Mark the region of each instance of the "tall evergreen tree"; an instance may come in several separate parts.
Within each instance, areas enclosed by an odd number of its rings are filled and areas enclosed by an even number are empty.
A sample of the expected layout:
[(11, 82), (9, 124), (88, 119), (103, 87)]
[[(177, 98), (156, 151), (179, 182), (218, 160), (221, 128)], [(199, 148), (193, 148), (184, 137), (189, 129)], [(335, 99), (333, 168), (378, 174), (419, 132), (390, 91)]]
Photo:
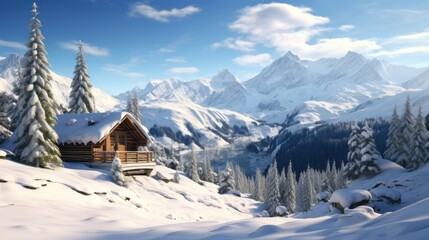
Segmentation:
[(210, 160), (209, 160), (206, 158), (205, 157), (203, 168), (203, 177), (205, 181), (212, 182), (213, 184), (214, 180), (213, 171)]
[(428, 140), (427, 137), (427, 132), (425, 124), (425, 120), (423, 114), (422, 108), (420, 105), (419, 111), (414, 129), (412, 140), (412, 144), (411, 153), (409, 161), (409, 164), (407, 164), (407, 168), (410, 170), (415, 170), (424, 165), (425, 159), (427, 155), (427, 150), (425, 146)]
[(303, 210), (303, 211), (307, 211), (311, 209), (312, 204), (316, 202), (316, 193), (314, 187), (314, 183), (313, 181), (310, 167), (308, 165), (307, 171), (306, 178), (304, 178), (304, 185), (305, 183), (304, 190), (304, 201), (302, 206)]
[(286, 181), (285, 198), (286, 196), (285, 202), (285, 206), (291, 214), (292, 213), (293, 213), (296, 207), (296, 187), (297, 183), (296, 180), (295, 175), (292, 170), (292, 164), (290, 160), (288, 167), (287, 175), (286, 177)]
[(141, 122), (142, 116), (140, 109), (139, 103), (139, 99), (136, 90), (134, 90), (130, 92), (128, 97), (126, 110), (134, 116), (138, 122)]
[(359, 177), (360, 173), (361, 148), (361, 144), (362, 138), (360, 133), (360, 129), (356, 122), (354, 122), (352, 126), (352, 131), (349, 138), (348, 142), (348, 146), (349, 150), (347, 157), (347, 163), (345, 167), (344, 176), (349, 179), (355, 179)]
[(339, 171), (338, 170), (337, 180), (337, 184), (336, 182), (337, 189), (340, 189), (346, 186), (347, 184), (347, 180), (345, 176), (344, 177), (345, 166), (343, 161), (341, 161), (341, 165)]
[(236, 189), (236, 185), (234, 179), (233, 172), (232, 168), (233, 168), (230, 162), (227, 162), (225, 169), (225, 170), (220, 173), (219, 180), (219, 184), (218, 193), (223, 194), (227, 193), (231, 190), (232, 190)]
[(74, 72), (74, 76), (71, 85), (70, 99), (69, 106), (71, 113), (91, 113), (96, 111), (94, 101), (94, 97), (92, 93), (92, 86), (89, 82), (89, 76), (87, 72), (87, 68), (83, 54), (83, 46), (82, 42), (79, 42), (79, 47), (76, 59), (76, 64)]
[(366, 176), (372, 176), (381, 170), (380, 169), (378, 165), (377, 165), (375, 161), (379, 159), (380, 155), (376, 147), (375, 142), (373, 138), (373, 130), (369, 127), (367, 122), (365, 122), (365, 126), (362, 128), (361, 137), (362, 135), (361, 148), (361, 153), (360, 174)]
[(332, 181), (332, 177), (330, 163), (328, 160), (326, 167), (325, 174), (324, 173), (325, 178), (322, 183), (322, 187), (321, 189), (322, 191), (333, 192), (333, 189), (331, 185)]
[(279, 179), (280, 197), (280, 203), (282, 206), (286, 206), (286, 201), (287, 179), (285, 169), (283, 168), (280, 175)]
[(277, 164), (275, 160), (274, 160), (269, 169), (268, 172), (266, 180), (265, 189), (265, 198), (264, 196), (265, 201), (266, 209), (270, 216), (275, 216), (276, 212), (276, 207), (281, 205), (280, 204), (280, 199), (279, 178)]
[(331, 191), (333, 192), (338, 189), (337, 183), (338, 173), (337, 169), (336, 168), (336, 162), (335, 159), (330, 170), (330, 174), (331, 176), (329, 178), (329, 186), (331, 187)]
[(412, 135), (414, 131), (413, 129), (415, 125), (415, 119), (411, 109), (411, 101), (409, 97), (407, 97), (404, 114), (401, 120), (400, 131), (398, 142), (402, 145), (401, 146), (396, 163), (397, 163), (405, 168), (407, 168), (407, 164), (410, 158), (411, 151), (412, 145)]
[(52, 127), (56, 122), (56, 105), (53, 100), (53, 96), (51, 84), (52, 79), (48, 67), (48, 62), (46, 58), (45, 47), (43, 43), (44, 38), (40, 30), (41, 23), (37, 17), (38, 13), (36, 4), (34, 2), (32, 12), (33, 16), (30, 25), (31, 31), (27, 45), (28, 49), (25, 55), (25, 59), (23, 75), (19, 81), (18, 102), (14, 112), (19, 112), (18, 125), (16, 131), (16, 138), (14, 142), (15, 147), (14, 152), (17, 158), (31, 165), (38, 167), (45, 167), (49, 165), (57, 166), (61, 166), (62, 162), (59, 150), (56, 144), (58, 136)]
[(9, 105), (10, 107), (13, 103), (13, 96), (10, 95), (5, 92), (0, 92), (0, 125), (9, 130), (11, 129), (11, 124), (9, 116)]
[(253, 196), (254, 199), (258, 201), (264, 201), (264, 192), (265, 186), (263, 176), (259, 168), (257, 168), (255, 175), (255, 190)]
[(194, 150), (192, 148), (190, 158), (189, 171), (189, 175), (191, 179), (195, 182), (200, 182), (200, 179), (198, 171), (198, 161), (195, 156)]
[(393, 111), (389, 128), (386, 145), (387, 149), (384, 153), (384, 158), (392, 161), (395, 162), (397, 161), (401, 147), (399, 140), (400, 134), (401, 136), (400, 129), (400, 124), (401, 122), (397, 113), (397, 108), (395, 104)]

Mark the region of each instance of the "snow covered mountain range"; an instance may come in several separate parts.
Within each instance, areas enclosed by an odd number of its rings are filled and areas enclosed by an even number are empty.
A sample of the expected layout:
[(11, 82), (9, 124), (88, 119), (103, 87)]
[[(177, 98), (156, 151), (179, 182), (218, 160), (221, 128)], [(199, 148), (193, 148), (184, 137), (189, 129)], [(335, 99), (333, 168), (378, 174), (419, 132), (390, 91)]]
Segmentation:
[[(256, 76), (242, 83), (231, 73), (227, 70), (222, 70), (210, 80), (200, 79), (189, 81), (184, 81), (173, 79), (163, 81), (159, 80), (153, 80), (143, 89), (136, 89), (144, 103), (155, 102), (171, 102), (190, 101), (201, 106), (227, 109), (252, 116), (256, 119), (279, 123), (285, 122), (306, 124), (324, 120), (340, 121), (354, 117), (360, 120), (375, 115), (384, 117), (389, 115), (391, 111), (391, 106), (386, 113), (375, 106), (394, 97), (396, 103), (401, 104), (404, 100), (404, 96), (410, 95), (415, 105), (422, 96), (412, 96), (429, 86), (429, 70), (425, 68), (415, 68), (390, 64), (386, 61), (377, 59), (370, 60), (355, 52), (348, 52), (343, 58), (324, 58), (314, 61), (302, 60), (290, 51), (265, 68)], [(120, 94), (119, 98), (124, 99), (127, 94)], [(365, 106), (374, 106), (367, 110)]]
[[(362, 120), (368, 117), (385, 117), (390, 116), (393, 105), (398, 104), (400, 112), (405, 99), (409, 95), (415, 108), (422, 103), (425, 111), (429, 112), (429, 92), (424, 91), (429, 85), (429, 69), (394, 65), (379, 59), (368, 59), (358, 53), (350, 52), (340, 58), (323, 58), (315, 61), (303, 60), (289, 52), (265, 68), (256, 76), (246, 81), (240, 81), (225, 68), (210, 79), (200, 79), (185, 81), (176, 79), (160, 80), (151, 80), (144, 89), (135, 88), (140, 99), (141, 108), (144, 113), (143, 124), (150, 128), (156, 125), (169, 127), (175, 132), (181, 131), (184, 135), (193, 135), (187, 126), (191, 125), (202, 134), (202, 144), (219, 146), (227, 144), (222, 137), (213, 132), (226, 126), (233, 127), (234, 125), (251, 127), (253, 132), (258, 132), (258, 137), (263, 137), (273, 130), (261, 131), (257, 126), (257, 120), (264, 120), (270, 123), (283, 123), (290, 125), (306, 126), (322, 121), (347, 121)], [(17, 73), (20, 57), (13, 54), (0, 61), (0, 89), (10, 92)], [(104, 111), (116, 108), (124, 108), (128, 93), (122, 93), (115, 98), (94, 87), (98, 111)], [(52, 73), (54, 80), (55, 98), (66, 107), (68, 100), (70, 79)]]

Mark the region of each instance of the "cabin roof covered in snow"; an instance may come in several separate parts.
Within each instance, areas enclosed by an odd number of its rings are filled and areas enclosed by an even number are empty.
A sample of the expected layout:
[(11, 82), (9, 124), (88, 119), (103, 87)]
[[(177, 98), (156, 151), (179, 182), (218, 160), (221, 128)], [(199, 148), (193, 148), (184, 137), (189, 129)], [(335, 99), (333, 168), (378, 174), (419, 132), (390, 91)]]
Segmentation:
[[(131, 120), (147, 139), (150, 141), (146, 131), (142, 125), (128, 112), (104, 112), (102, 113), (91, 113), (69, 114), (63, 114), (57, 115), (57, 123), (54, 128), (58, 135), (58, 143), (82, 143), (86, 144), (89, 142), (97, 143), (104, 137), (111, 132), (111, 130), (127, 117)], [(89, 124), (88, 122), (93, 122), (93, 124)]]

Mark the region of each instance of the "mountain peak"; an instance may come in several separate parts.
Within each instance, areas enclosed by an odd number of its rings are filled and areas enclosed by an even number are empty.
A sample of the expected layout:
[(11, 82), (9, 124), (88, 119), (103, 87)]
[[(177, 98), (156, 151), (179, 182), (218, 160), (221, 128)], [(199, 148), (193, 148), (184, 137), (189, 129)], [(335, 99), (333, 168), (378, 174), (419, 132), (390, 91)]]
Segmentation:
[(347, 59), (366, 59), (362, 54), (352, 51), (348, 51), (346, 55), (342, 58)]
[(20, 63), (21, 57), (18, 55), (14, 53), (12, 53), (4, 59), (2, 60), (0, 60), (0, 65), (2, 65), (6, 68), (11, 67), (16, 67), (20, 65)]
[(292, 60), (296, 61), (300, 61), (300, 60), (299, 56), (296, 55), (290, 51), (289, 51), (282, 57), (286, 57)]
[(234, 82), (238, 82), (237, 78), (228, 70), (226, 69), (220, 70), (217, 74), (212, 77), (211, 82), (214, 83)]

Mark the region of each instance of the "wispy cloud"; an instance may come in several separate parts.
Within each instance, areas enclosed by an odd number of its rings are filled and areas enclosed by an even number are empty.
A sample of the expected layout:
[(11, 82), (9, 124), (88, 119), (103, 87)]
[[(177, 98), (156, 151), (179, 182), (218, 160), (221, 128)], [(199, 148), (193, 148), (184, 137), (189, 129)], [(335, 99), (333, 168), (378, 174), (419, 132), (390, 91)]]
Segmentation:
[(372, 14), (385, 18), (389, 17), (390, 18), (399, 18), (404, 22), (409, 23), (422, 21), (424, 19), (428, 19), (429, 17), (429, 12), (428, 10), (416, 9), (403, 8), (400, 8), (396, 9), (387, 9), (380, 11), (376, 11), (378, 12), (372, 11), (368, 13)]
[[(318, 39), (317, 36), (331, 29), (324, 27), (331, 20), (326, 17), (314, 15), (311, 8), (294, 6), (286, 3), (269, 3), (267, 4), (259, 4), (242, 9), (234, 22), (229, 25), (229, 29), (240, 34), (240, 38), (252, 43), (274, 48), (281, 53), (291, 51), (306, 59), (317, 59), (321, 57), (336, 57), (343, 56), (346, 52), (351, 50), (363, 53), (370, 52), (381, 48), (376, 41), (364, 39), (365, 40), (354, 39), (345, 37), (341, 38), (328, 38)], [(351, 29), (350, 25), (342, 29)]]
[(130, 71), (129, 67), (122, 65), (106, 64), (103, 68), (103, 70), (116, 74), (123, 77), (130, 78), (141, 78), (145, 75), (142, 73), (138, 72)]
[(353, 25), (343, 25), (338, 28), (340, 31), (348, 31), (353, 29), (356, 27)]
[(177, 63), (186, 63), (186, 59), (184, 57), (178, 56), (177, 57), (169, 58), (165, 59), (166, 62)]
[(137, 3), (132, 6), (129, 14), (132, 16), (136, 17), (140, 17), (140, 16), (155, 20), (161, 22), (169, 22), (171, 18), (175, 17), (176, 18), (181, 18), (197, 13), (201, 11), (200, 9), (194, 6), (190, 5), (183, 8), (174, 8), (170, 10), (158, 10), (149, 5), (142, 3)]
[(273, 61), (270, 54), (266, 53), (261, 53), (263, 54), (251, 55), (244, 55), (233, 59), (233, 62), (239, 65), (246, 66), (265, 66), (272, 62)]
[(12, 48), (21, 49), (26, 49), (26, 46), (23, 44), (19, 42), (8, 41), (2, 40), (0, 38), (0, 46)]
[(255, 43), (253, 42), (248, 41), (240, 39), (231, 38), (227, 38), (219, 42), (216, 42), (211, 45), (213, 48), (217, 48), (224, 47), (230, 49), (241, 51), (248, 51), (246, 52), (254, 51)]
[(196, 73), (200, 70), (198, 68), (194, 67), (173, 67), (175, 68), (171, 68), (167, 71), (170, 73), (175, 74), (191, 74)]
[(132, 68), (136, 67), (141, 60), (139, 57), (131, 57), (128, 62), (123, 64), (106, 64), (103, 68), (103, 70), (108, 72), (113, 73), (122, 77), (129, 78), (140, 78), (144, 77), (144, 74), (140, 72), (133, 71)]
[(173, 42), (172, 42), (167, 45), (163, 47), (158, 50), (161, 53), (171, 53), (176, 52), (179, 47), (185, 44), (190, 42), (190, 37), (186, 35), (183, 35), (181, 36)]
[[(83, 48), (84, 52), (90, 55), (101, 57), (105, 57), (110, 55), (110, 53), (108, 49), (99, 47), (83, 42)], [(75, 52), (77, 52), (79, 47), (79, 41), (77, 41), (73, 40), (73, 41), (64, 42), (60, 42), (59, 45), (62, 48), (74, 51)]]
[(386, 44), (395, 43), (402, 43), (406, 42), (417, 43), (429, 43), (429, 29), (425, 29), (425, 31), (416, 33), (412, 33), (408, 34), (400, 35), (393, 37), (385, 42)]

